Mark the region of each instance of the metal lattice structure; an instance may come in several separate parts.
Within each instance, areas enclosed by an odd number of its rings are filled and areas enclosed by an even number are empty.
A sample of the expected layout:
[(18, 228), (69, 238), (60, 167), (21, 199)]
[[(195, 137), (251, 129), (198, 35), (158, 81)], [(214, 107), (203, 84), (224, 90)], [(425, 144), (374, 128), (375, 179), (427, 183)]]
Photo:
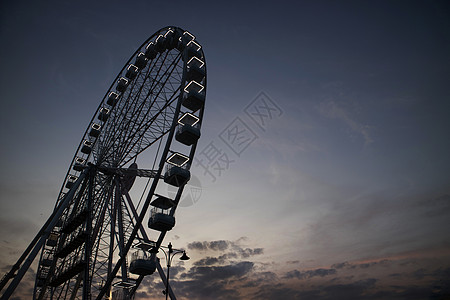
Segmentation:
[[(7, 299), (12, 293), (35, 257), (40, 253), (33, 297), (39, 299), (131, 299), (146, 273), (130, 274), (129, 252), (139, 244), (151, 244), (154, 249), (159, 249), (166, 234), (174, 225), (174, 215), (184, 187), (190, 177), (189, 166), (193, 159), (202, 123), (206, 90), (206, 66), (203, 49), (192, 34), (177, 27), (167, 27), (158, 31), (143, 43), (124, 66), (103, 98), (80, 142), (63, 183), (53, 213), (19, 260), (1, 282), (1, 289), (12, 279), (1, 299)], [(168, 185), (175, 186), (177, 190), (175, 198), (171, 199), (155, 193), (166, 190)], [(148, 259), (154, 263), (163, 280), (165, 276), (153, 252)], [(130, 192), (133, 186), (141, 191), (135, 196)], [(149, 216), (148, 227), (143, 222)], [(170, 288), (170, 297), (176, 298)], [(154, 208), (150, 216), (149, 207)], [(146, 184), (136, 184), (139, 180)]]

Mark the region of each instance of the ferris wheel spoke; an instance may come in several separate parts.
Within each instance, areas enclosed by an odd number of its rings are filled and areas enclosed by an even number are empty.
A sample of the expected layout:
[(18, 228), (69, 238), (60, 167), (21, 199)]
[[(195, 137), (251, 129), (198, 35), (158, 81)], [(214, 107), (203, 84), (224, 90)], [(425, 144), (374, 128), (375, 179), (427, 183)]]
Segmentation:
[[(146, 127), (139, 128), (139, 132), (142, 132), (140, 139), (135, 139), (134, 143), (130, 145), (127, 149), (124, 149), (124, 153), (123, 156), (130, 157), (125, 163), (140, 153), (144, 151), (166, 135), (170, 131), (170, 127), (168, 128), (164, 126), (166, 128), (161, 128), (157, 122), (153, 121), (148, 123)], [(158, 133), (153, 136), (149, 137), (145, 136), (145, 132), (151, 129), (154, 129)], [(140, 144), (138, 149), (136, 149), (136, 145), (141, 141), (146, 141), (145, 145)], [(171, 103), (166, 103), (168, 107)], [(132, 153), (133, 149), (137, 152)]]
[[(141, 132), (143, 132), (143, 137), (145, 137), (145, 133), (151, 132), (152, 133), (156, 136), (164, 136), (167, 132), (168, 131), (160, 130), (155, 132), (154, 130), (149, 130), (154, 124), (158, 126), (158, 118), (160, 114), (164, 111), (170, 110), (172, 103), (176, 100), (176, 96), (178, 91), (180, 88), (179, 89), (175, 91), (175, 92), (169, 100), (169, 101), (164, 102), (163, 106), (158, 110), (152, 118), (146, 123), (141, 123), (144, 125), (142, 125), (135, 131), (136, 133)], [(150, 139), (148, 141), (148, 146), (146, 147), (142, 147), (141, 151), (138, 152), (138, 153), (144, 150), (149, 146), (155, 142), (154, 140)], [(155, 99), (154, 103), (156, 103), (158, 99)], [(164, 127), (166, 127), (165, 120), (164, 122)], [(174, 111), (171, 112), (171, 114), (174, 115)]]
[[(144, 98), (147, 99), (151, 96), (150, 95), (154, 93), (154, 91), (157, 86), (161, 86), (158, 92), (156, 93), (154, 98), (155, 100), (156, 101), (150, 102), (152, 103), (151, 105), (158, 103), (156, 100), (163, 89), (163, 87), (160, 82), (155, 79), (153, 80), (152, 81), (152, 85), (149, 90), (149, 94)], [(175, 60), (172, 62), (170, 67), (174, 69), (176, 66), (177, 61), (178, 63), (179, 57), (178, 60)], [(151, 108), (153, 107), (150, 106), (146, 113), (144, 117), (144, 119), (148, 117), (148, 115), (151, 111)], [(167, 72), (174, 71), (169, 69), (165, 71), (165, 73), (160, 77), (164, 77), (165, 76)], [(160, 68), (158, 71), (158, 73), (155, 78), (158, 78), (158, 75), (161, 70)], [(134, 122), (133, 126), (137, 124), (138, 124), (138, 122)], [(142, 103), (144, 104), (147, 102), (145, 101)], [(165, 60), (167, 56), (166, 54), (166, 57), (163, 59)]]
[[(127, 121), (125, 117), (120, 120), (114, 120), (117, 122), (115, 122), (117, 126), (113, 126), (113, 130), (118, 127), (122, 129), (123, 130), (119, 130), (119, 134), (115, 135), (110, 135), (112, 139), (109, 143), (109, 144), (114, 145), (116, 145), (116, 140), (118, 140), (126, 136), (127, 131), (128, 127), (123, 123)], [(121, 115), (128, 116), (128, 122), (133, 119), (133, 114), (137, 113), (133, 111), (131, 115), (130, 116), (128, 105), (132, 106), (133, 104), (138, 102), (140, 93), (138, 92), (136, 97), (131, 101), (129, 101), (132, 95), (131, 91), (128, 96), (125, 102), (125, 104), (122, 108)], [(139, 90), (144, 86), (150, 76), (151, 73), (149, 72), (144, 80), (144, 81)], [(145, 100), (150, 96), (148, 95), (147, 95), (142, 102), (141, 106), (143, 106), (146, 101)], [(156, 81), (157, 80), (151, 80), (152, 87), (153, 85)], [(158, 69), (156, 77), (157, 77), (160, 71), (160, 69)], [(151, 92), (152, 88), (150, 88)], [(119, 143), (119, 145), (121, 144), (123, 143)], [(132, 91), (133, 89), (130, 90)]]
[[(147, 132), (146, 129), (150, 127), (152, 123), (157, 121), (157, 118), (161, 112), (169, 106), (171, 102), (167, 105), (167, 99), (164, 99), (163, 106), (158, 108), (156, 115), (146, 122), (134, 122), (132, 127), (124, 127), (127, 129), (117, 136), (117, 139), (128, 137), (129, 140), (134, 141), (133, 146), (135, 146), (137, 141), (142, 141), (139, 135), (138, 138), (135, 138), (138, 133), (143, 133)], [(135, 119), (143, 119), (143, 120), (147, 119), (152, 110), (152, 105), (160, 103), (160, 95), (163, 91), (163, 85), (155, 95), (154, 100), (144, 116), (141, 116), (140, 113), (134, 115)], [(181, 56), (178, 56), (176, 61), (175, 59), (169, 69), (164, 72), (163, 77), (168, 73), (166, 72), (172, 72), (176, 65), (175, 63), (180, 60)], [(136, 124), (149, 124), (146, 127), (142, 128), (135, 129)], [(123, 140), (119, 143), (125, 147), (130, 146), (130, 142), (125, 142), (127, 141)], [(119, 152), (121, 157), (125, 157), (122, 152), (119, 148), (117, 151)], [(127, 133), (130, 132), (136, 133), (130, 137)], [(165, 76), (167, 77), (163, 84), (165, 84), (169, 78), (169, 76)], [(154, 91), (154, 88), (151, 88), (150, 91)], [(153, 82), (157, 82), (154, 79)], [(171, 98), (175, 98), (173, 95)], [(158, 72), (161, 70), (159, 68)], [(173, 101), (174, 99), (170, 99)], [(112, 141), (113, 143), (116, 141)]]

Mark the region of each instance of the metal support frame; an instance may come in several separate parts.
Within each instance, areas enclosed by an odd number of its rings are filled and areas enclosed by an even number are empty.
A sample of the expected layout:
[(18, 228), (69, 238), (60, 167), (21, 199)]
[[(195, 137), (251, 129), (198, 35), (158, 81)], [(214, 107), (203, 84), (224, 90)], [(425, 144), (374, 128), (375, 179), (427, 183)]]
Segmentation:
[[(69, 191), (50, 216), (44, 225), (37, 234), (25, 251), (12, 268), (4, 277), (0, 285), (0, 290), (3, 289), (11, 278), (15, 277), (2, 296), (1, 300), (9, 299), (31, 264), (42, 247), (62, 214), (72, 199), (81, 182), (83, 181), (89, 169), (88, 167), (80, 176)], [(17, 270), (18, 274), (14, 274)]]

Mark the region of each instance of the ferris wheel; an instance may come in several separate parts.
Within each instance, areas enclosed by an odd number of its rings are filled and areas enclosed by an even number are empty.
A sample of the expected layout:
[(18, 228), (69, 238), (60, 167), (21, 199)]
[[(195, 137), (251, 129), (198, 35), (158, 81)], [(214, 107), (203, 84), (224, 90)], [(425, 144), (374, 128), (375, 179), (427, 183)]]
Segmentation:
[[(2, 280), (0, 290), (12, 279), (1, 299), (9, 298), (33, 260), (40, 253), (33, 293), (33, 299), (131, 299), (144, 277), (158, 270), (162, 279), (166, 280), (155, 254), (166, 234), (175, 224), (175, 212), (185, 184), (190, 180), (190, 167), (200, 135), (206, 91), (206, 66), (203, 50), (194, 35), (178, 27), (165, 27), (155, 33), (139, 47), (122, 69), (101, 101), (81, 140), (63, 182), (53, 213), (14, 267)], [(177, 191), (168, 197), (167, 192), (169, 186)], [(170, 288), (170, 297), (175, 298)]]

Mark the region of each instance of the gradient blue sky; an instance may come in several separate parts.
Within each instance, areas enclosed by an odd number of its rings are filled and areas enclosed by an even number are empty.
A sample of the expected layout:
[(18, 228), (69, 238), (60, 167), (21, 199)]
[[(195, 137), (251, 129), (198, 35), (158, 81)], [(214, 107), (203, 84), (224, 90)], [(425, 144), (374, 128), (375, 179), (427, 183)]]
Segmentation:
[[(72, 157), (90, 119), (112, 81), (134, 51), (152, 34), (164, 26), (175, 25), (194, 33), (204, 49), (208, 68), (208, 87), (204, 126), (196, 158), (201, 159), (202, 151), (213, 145), (231, 162), (222, 171), (212, 168), (212, 176), (196, 165), (192, 169), (197, 185), (201, 185), (201, 196), (177, 209), (177, 225), (166, 238), (178, 248), (187, 249), (192, 259), (174, 267), (174, 288), (179, 299), (432, 299), (450, 295), (450, 19), (450, 4), (446, 1), (306, 1), (246, 2), (114, 1), (1, 1), (0, 6), (0, 100), (1, 155), (0, 188), (0, 269), (4, 273), (21, 253), (50, 213)], [(236, 123), (245, 124), (252, 139), (238, 155), (226, 144), (226, 134)], [(137, 299), (159, 299), (162, 287), (158, 277), (146, 279)], [(250, 114), (261, 102), (263, 98), (273, 109), (261, 128)], [(25, 283), (15, 295), (26, 300), (30, 286)]]

